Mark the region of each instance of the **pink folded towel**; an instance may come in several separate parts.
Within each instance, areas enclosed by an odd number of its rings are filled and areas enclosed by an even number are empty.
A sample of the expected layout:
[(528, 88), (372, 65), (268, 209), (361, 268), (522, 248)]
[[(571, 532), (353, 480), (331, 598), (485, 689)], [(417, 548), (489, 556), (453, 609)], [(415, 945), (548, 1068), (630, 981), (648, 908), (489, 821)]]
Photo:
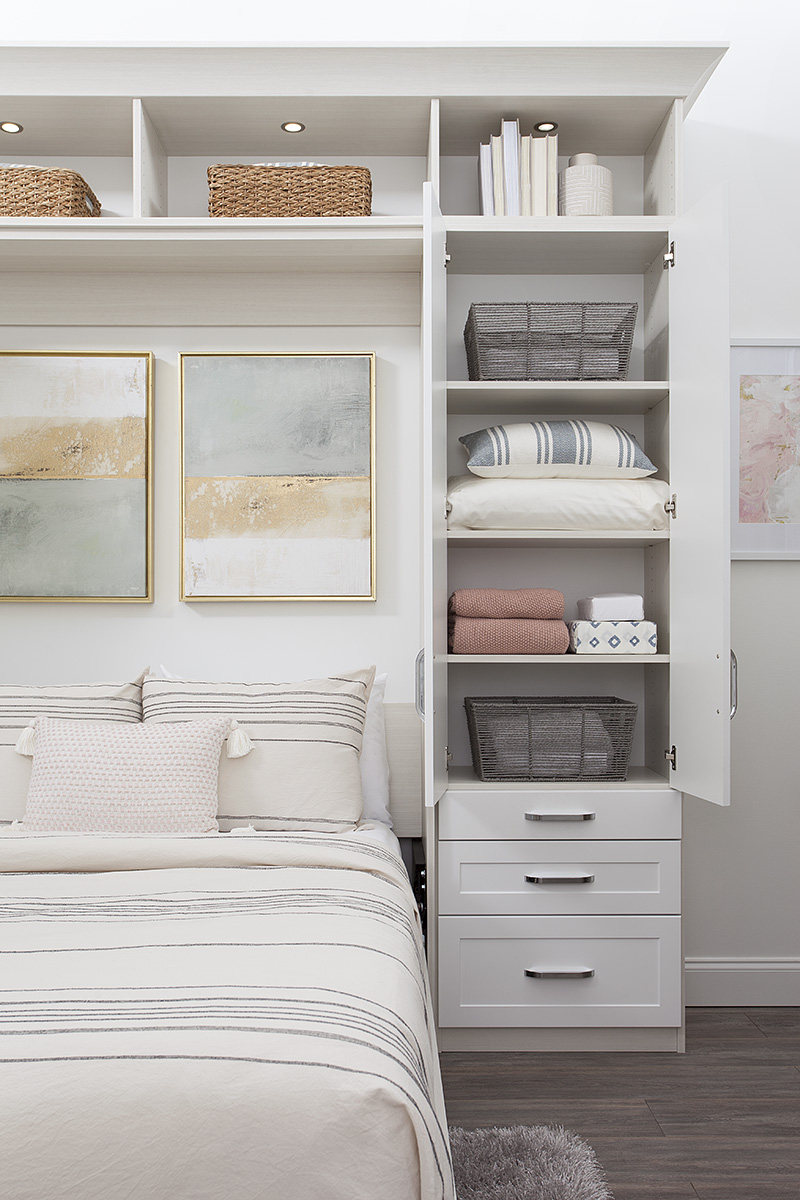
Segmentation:
[(491, 588), (465, 588), (454, 591), (450, 599), (450, 610), (456, 617), (540, 620), (562, 620), (564, 615), (564, 595), (558, 590), (547, 588), (534, 588), (510, 590)]
[(546, 619), (488, 619), (450, 616), (450, 650), (455, 654), (565, 654), (569, 647), (569, 633), (567, 625), (562, 620)]

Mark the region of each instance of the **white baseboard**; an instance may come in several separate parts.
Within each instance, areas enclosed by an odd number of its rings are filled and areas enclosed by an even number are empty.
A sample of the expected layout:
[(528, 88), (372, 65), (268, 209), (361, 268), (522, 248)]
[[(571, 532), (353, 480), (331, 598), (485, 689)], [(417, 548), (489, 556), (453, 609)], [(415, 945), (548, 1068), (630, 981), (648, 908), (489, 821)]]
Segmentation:
[(685, 1004), (690, 1007), (763, 1007), (800, 1006), (800, 958), (687, 958), (685, 962)]

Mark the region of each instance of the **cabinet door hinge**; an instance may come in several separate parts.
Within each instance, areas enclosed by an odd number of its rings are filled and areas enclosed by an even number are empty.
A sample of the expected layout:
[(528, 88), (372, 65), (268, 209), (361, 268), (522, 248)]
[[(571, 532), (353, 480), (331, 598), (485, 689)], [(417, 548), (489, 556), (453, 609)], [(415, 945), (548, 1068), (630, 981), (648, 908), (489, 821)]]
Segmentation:
[(665, 760), (669, 761), (671, 765), (671, 770), (677, 770), (677, 756), (676, 747), (673, 745), (670, 750), (665, 750), (664, 753)]
[(671, 499), (664, 503), (664, 510), (674, 519), (677, 515), (677, 495), (672, 493)]
[(675, 251), (675, 243), (673, 240), (670, 244), (668, 251), (663, 254), (663, 269), (666, 269), (674, 267), (676, 258)]
[(448, 771), (450, 766), (452, 762), (453, 756), (450, 751), (448, 746), (445, 746), (445, 770)]
[(444, 265), (446, 269), (451, 259), (450, 255), (445, 248), (443, 257), (444, 259)]

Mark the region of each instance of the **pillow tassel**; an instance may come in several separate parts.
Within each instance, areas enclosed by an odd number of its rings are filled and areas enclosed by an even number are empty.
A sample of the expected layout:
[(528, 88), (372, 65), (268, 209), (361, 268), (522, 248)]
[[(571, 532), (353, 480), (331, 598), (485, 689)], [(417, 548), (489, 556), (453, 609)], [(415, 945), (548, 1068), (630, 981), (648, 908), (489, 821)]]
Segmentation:
[(34, 755), (35, 740), (35, 726), (31, 723), (22, 730), (15, 745), (16, 752), (21, 755), (31, 757)]
[(231, 729), (227, 739), (227, 758), (236, 758), (245, 756), (252, 750), (252, 742), (248, 734), (240, 725), (238, 721), (234, 720), (231, 723)]

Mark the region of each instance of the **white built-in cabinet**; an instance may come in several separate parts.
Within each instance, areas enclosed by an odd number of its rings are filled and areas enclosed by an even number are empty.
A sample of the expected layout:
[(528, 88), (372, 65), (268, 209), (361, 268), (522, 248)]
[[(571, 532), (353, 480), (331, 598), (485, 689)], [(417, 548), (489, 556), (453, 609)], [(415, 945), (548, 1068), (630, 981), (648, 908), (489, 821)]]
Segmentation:
[[(685, 113), (725, 51), (719, 45), (479, 47), (0, 47), (3, 119), (19, 121), (25, 132), (2, 140), (0, 159), (80, 170), (105, 206), (101, 219), (0, 218), (1, 325), (73, 329), (75, 349), (89, 344), (93, 326), (326, 326), (420, 325), (420, 391), (406, 402), (419, 407), (422, 432), (424, 594), (421, 599), (420, 710), (424, 710), (426, 835), (429, 878), (429, 954), (443, 1048), (680, 1048), (682, 1027), (680, 905), (681, 793), (727, 804), (729, 730), (726, 223), (720, 196), (682, 212), (682, 139)], [(546, 415), (609, 418), (632, 429), (669, 484), (676, 506), (668, 534), (447, 533), (446, 478), (464, 471), (459, 434), (502, 420)], [(483, 694), (614, 694), (637, 702), (639, 713), (629, 780), (609, 786), (478, 783), (471, 769), (463, 698)], [(631, 372), (625, 383), (469, 383), (461, 333), (471, 300), (632, 299), (640, 305)], [(593, 591), (640, 591), (659, 630), (659, 654), (649, 658), (451, 658), (447, 648), (447, 598), (456, 586), (558, 586), (572, 616), (576, 599)], [(482, 218), (478, 208), (477, 146), (516, 115), (526, 131), (545, 118), (558, 121), (560, 154), (594, 151), (615, 175), (615, 216), (607, 218)], [(373, 216), (317, 220), (208, 218), (206, 168), (211, 163), (279, 160), (365, 164), (373, 175)], [(300, 139), (281, 132), (288, 119), (306, 124)], [(378, 589), (382, 584), (379, 510)]]
[[(559, 121), (560, 152), (594, 151), (615, 172), (615, 216), (606, 218), (484, 218), (449, 209), (447, 157), (442, 158), (441, 193), (426, 185), (424, 285), (427, 505), (427, 612), (424, 683), (427, 727), (426, 791), (437, 848), (431, 886), (438, 907), (434, 933), (440, 1038), (443, 1049), (681, 1049), (683, 1040), (680, 854), (682, 793), (727, 805), (731, 703), (728, 610), (728, 384), (727, 228), (724, 196), (711, 196), (682, 211), (681, 146), (685, 111), (719, 53), (713, 49), (691, 82), (681, 47), (666, 55), (656, 102), (646, 81), (626, 76), (626, 55), (620, 51), (613, 83), (603, 75), (613, 51), (588, 52), (571, 97), (538, 89), (535, 98), (495, 108), (495, 132), (503, 116)], [(635, 434), (670, 486), (672, 511), (667, 532), (448, 531), (444, 500), (448, 476), (466, 473), (459, 435), (508, 420), (578, 415), (617, 422)], [(625, 784), (479, 782), (472, 769), (464, 705), (466, 695), (605, 695), (633, 700), (639, 705), (631, 768)], [(471, 300), (637, 300), (639, 315), (630, 376), (621, 383), (469, 382), (462, 333)], [(632, 591), (644, 595), (646, 616), (659, 624), (657, 656), (454, 656), (447, 652), (447, 599), (454, 589), (469, 586), (556, 587), (565, 593), (567, 619), (577, 616), (576, 600), (599, 591)], [(599, 99), (607, 85), (615, 96), (608, 118)], [(475, 141), (486, 140), (487, 128), (476, 120)]]

